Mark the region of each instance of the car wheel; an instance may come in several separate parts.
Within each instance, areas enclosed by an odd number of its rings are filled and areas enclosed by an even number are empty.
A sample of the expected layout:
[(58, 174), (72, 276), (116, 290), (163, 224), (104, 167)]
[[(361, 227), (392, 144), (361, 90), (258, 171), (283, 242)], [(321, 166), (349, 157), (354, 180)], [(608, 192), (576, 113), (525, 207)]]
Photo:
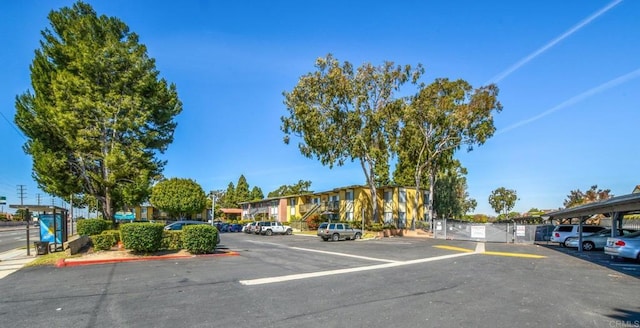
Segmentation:
[(271, 236), (272, 234), (272, 230), (268, 230), (264, 233), (268, 236)]
[(590, 251), (594, 249), (595, 247), (594, 243), (587, 241), (588, 242), (583, 242), (583, 244), (582, 246), (584, 251)]
[(287, 229), (285, 233), (287, 235), (291, 235), (292, 233), (292, 229)]
[(332, 241), (339, 241), (339, 234), (336, 233), (332, 235)]
[(322, 240), (324, 241), (328, 241), (330, 239), (328, 238), (324, 238), (323, 236)]
[(361, 238), (361, 234), (360, 233), (356, 233), (354, 236), (354, 239), (357, 240)]

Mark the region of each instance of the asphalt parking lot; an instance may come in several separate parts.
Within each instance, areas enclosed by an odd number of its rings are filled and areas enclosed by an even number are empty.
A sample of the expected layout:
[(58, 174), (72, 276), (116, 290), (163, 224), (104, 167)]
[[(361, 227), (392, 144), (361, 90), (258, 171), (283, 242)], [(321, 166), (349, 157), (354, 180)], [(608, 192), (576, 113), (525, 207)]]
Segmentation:
[(112, 264), (63, 268), (47, 267), (25, 268), (1, 280), (0, 287), (3, 324), (14, 327), (206, 327), (399, 327), (640, 327), (640, 308), (637, 301), (640, 285), (637, 277), (545, 246), (498, 244), (479, 244), (474, 242), (403, 238), (390, 238), (379, 240), (324, 242), (315, 237), (301, 236), (260, 236), (237, 233), (222, 235), (223, 246), (240, 254), (240, 256)]

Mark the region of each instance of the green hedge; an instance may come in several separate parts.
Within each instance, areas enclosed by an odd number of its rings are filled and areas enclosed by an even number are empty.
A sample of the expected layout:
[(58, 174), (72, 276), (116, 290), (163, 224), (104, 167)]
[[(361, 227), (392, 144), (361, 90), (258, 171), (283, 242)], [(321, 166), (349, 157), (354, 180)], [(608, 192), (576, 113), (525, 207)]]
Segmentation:
[(99, 219), (86, 219), (82, 220), (78, 220), (77, 225), (77, 231), (79, 235), (83, 236), (88, 236), (97, 235), (110, 228), (111, 222), (105, 220)]
[(90, 236), (94, 249), (99, 250), (108, 250), (112, 248), (117, 242), (114, 236), (114, 234), (108, 233), (102, 233), (104, 234), (94, 235)]
[(164, 229), (164, 225), (156, 223), (128, 223), (120, 227), (122, 241), (126, 249), (132, 250), (135, 252), (155, 252), (161, 247)]
[(183, 245), (182, 240), (182, 230), (175, 231), (169, 230), (164, 230), (160, 249), (171, 250), (178, 250), (182, 249)]
[(114, 245), (118, 243), (121, 239), (120, 232), (119, 230), (106, 230), (101, 233), (102, 234), (107, 234), (112, 235), (115, 241)]
[(183, 247), (193, 254), (201, 254), (212, 253), (217, 245), (218, 232), (217, 228), (209, 225), (202, 224), (200, 225), (190, 225), (183, 228), (183, 236), (182, 234)]

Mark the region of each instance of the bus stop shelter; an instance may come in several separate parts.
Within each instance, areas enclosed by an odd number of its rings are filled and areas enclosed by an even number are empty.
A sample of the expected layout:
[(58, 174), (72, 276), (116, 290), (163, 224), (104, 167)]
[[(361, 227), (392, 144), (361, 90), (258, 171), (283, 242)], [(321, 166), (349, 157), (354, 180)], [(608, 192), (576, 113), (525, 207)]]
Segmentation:
[(27, 255), (30, 255), (30, 243), (29, 239), (31, 223), (31, 219), (34, 213), (38, 213), (39, 239), (39, 244), (35, 245), (40, 256), (41, 245), (45, 245), (47, 254), (53, 245), (53, 251), (57, 251), (63, 249), (64, 242), (68, 241), (68, 210), (64, 208), (55, 206), (31, 205), (10, 205), (10, 208), (23, 210), (25, 219), (27, 222), (26, 229)]

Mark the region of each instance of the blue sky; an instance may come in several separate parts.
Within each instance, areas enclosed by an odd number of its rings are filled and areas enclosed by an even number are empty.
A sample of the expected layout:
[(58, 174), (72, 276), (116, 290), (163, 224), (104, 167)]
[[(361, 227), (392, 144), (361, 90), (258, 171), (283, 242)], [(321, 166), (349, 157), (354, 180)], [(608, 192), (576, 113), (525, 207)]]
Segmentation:
[[(301, 155), (295, 145), (284, 145), (279, 118), (287, 113), (281, 92), (293, 89), (300, 76), (314, 70), (314, 59), (331, 53), (342, 62), (380, 64), (386, 60), (401, 64), (423, 64), (427, 70), (423, 81), (430, 83), (435, 77), (463, 78), (476, 87), (492, 82), (498, 83), (503, 111), (495, 117), (496, 135), (484, 145), (457, 155), (469, 172), (467, 177), (470, 196), (478, 201), (477, 213), (496, 215), (487, 202), (491, 191), (502, 186), (516, 191), (519, 198), (514, 211), (524, 212), (532, 208), (558, 209), (572, 189), (585, 190), (595, 184), (617, 195), (628, 194), (640, 181), (638, 174), (640, 147), (636, 130), (640, 121), (640, 1), (585, 0), (496, 1), (261, 1), (88, 1), (99, 14), (118, 17), (140, 36), (163, 77), (176, 84), (185, 111), (178, 116), (174, 142), (161, 158), (168, 160), (164, 176), (195, 179), (206, 191), (225, 188), (243, 173), (251, 187), (258, 186), (267, 194), (281, 185), (309, 179), (315, 191), (366, 182), (358, 162), (331, 169)], [(25, 185), (25, 203), (33, 205), (39, 192), (43, 204), (62, 204), (41, 192), (31, 177), (31, 160), (21, 149), (25, 140), (13, 124), (15, 96), (30, 89), (29, 66), (40, 41), (40, 31), (49, 26), (48, 12), (74, 3), (70, 1), (3, 1), (0, 5), (1, 59), (3, 70), (0, 80), (0, 196), (6, 196), (8, 204), (19, 204), (18, 185)]]

